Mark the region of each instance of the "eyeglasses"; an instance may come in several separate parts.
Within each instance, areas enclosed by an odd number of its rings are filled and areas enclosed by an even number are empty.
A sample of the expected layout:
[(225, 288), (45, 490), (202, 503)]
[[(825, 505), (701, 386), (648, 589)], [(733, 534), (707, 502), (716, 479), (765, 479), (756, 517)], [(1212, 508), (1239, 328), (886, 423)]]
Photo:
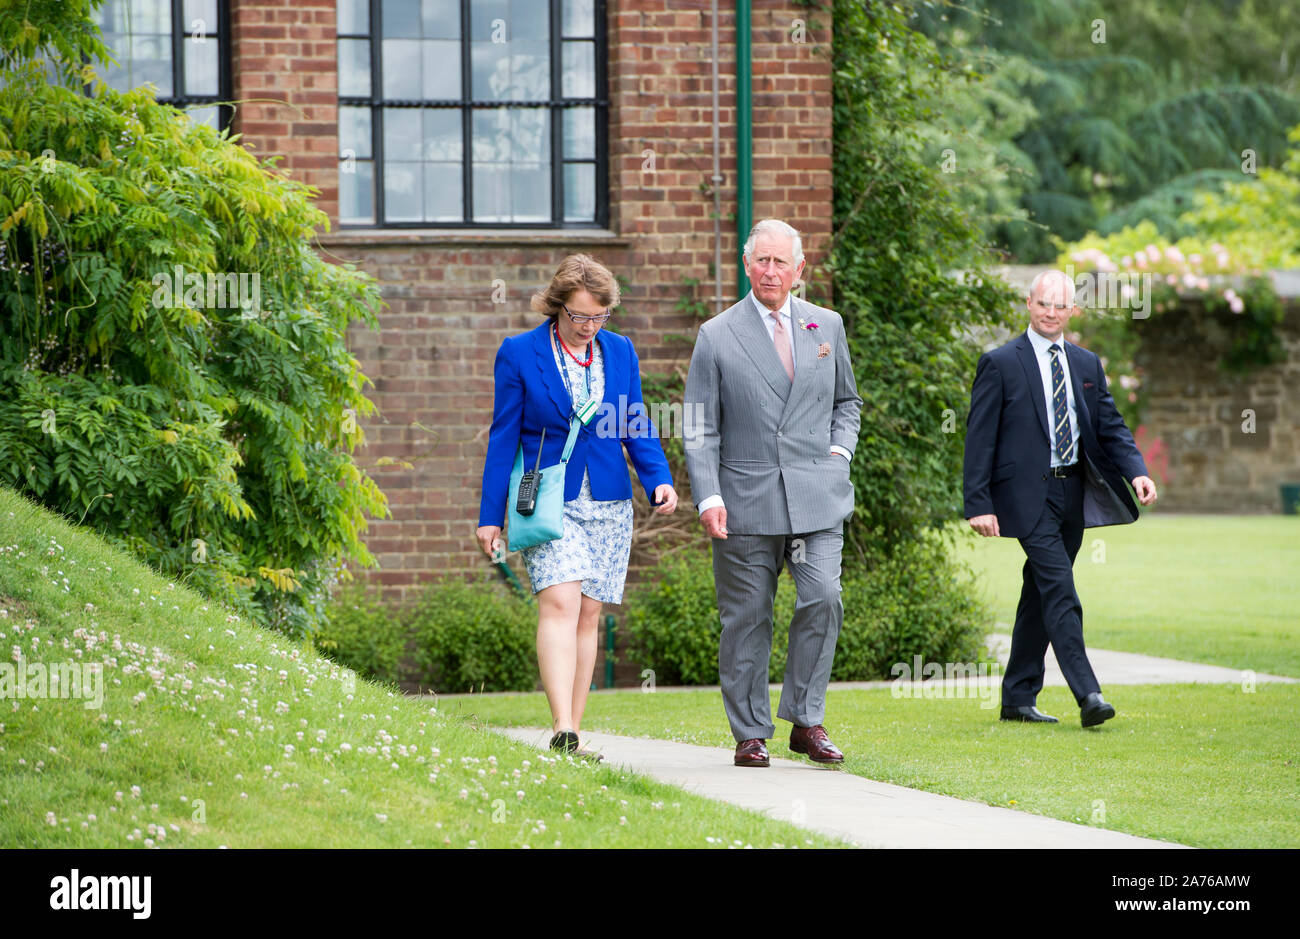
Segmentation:
[(594, 315), (573, 314), (566, 306), (562, 305), (566, 313), (574, 324), (584, 324), (588, 322), (594, 322), (602, 324), (609, 320), (611, 315), (607, 310), (604, 314)]

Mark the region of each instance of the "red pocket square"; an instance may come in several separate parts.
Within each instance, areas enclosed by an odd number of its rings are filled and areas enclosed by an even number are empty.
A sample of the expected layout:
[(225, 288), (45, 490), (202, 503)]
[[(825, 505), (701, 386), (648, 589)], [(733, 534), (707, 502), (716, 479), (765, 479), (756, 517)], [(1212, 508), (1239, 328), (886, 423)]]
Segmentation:
[(816, 357), (821, 358), (827, 357), (831, 351), (831, 347), (829, 343), (824, 342), (819, 344)]
[(1091, 388), (1095, 387), (1093, 382), (1084, 381), (1083, 384), (1083, 388)]

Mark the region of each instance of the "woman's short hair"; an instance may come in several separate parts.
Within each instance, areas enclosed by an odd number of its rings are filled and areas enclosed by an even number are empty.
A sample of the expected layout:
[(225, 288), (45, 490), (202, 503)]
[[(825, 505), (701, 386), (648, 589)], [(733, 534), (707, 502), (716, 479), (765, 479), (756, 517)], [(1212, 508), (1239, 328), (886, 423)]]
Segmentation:
[(587, 254), (575, 254), (567, 257), (561, 262), (549, 284), (534, 295), (530, 305), (533, 310), (551, 317), (557, 316), (566, 302), (578, 291), (586, 289), (606, 310), (618, 306), (620, 297), (619, 286), (613, 274), (602, 264)]

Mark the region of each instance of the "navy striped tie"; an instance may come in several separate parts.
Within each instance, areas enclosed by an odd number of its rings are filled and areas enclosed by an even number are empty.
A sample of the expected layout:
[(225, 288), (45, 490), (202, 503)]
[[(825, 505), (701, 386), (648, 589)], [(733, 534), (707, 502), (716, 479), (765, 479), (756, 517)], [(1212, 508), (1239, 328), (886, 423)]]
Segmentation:
[(1073, 442), (1069, 420), (1067, 395), (1063, 368), (1058, 355), (1062, 350), (1060, 346), (1054, 343), (1050, 347), (1051, 359), (1052, 396), (1055, 452), (1063, 465), (1072, 462)]

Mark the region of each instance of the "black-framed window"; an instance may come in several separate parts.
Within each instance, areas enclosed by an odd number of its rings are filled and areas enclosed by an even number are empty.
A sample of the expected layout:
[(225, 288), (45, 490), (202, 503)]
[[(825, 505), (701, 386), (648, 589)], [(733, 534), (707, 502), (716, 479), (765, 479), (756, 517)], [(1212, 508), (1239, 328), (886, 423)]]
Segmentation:
[(337, 0), (341, 227), (586, 227), (607, 225), (608, 199), (605, 0)]
[(118, 64), (105, 67), (101, 73), (106, 84), (122, 92), (150, 82), (157, 88), (157, 100), (185, 110), (193, 120), (221, 129), (228, 125), (231, 118), (230, 97), (229, 0), (105, 0), (95, 15), (106, 45), (112, 50)]

